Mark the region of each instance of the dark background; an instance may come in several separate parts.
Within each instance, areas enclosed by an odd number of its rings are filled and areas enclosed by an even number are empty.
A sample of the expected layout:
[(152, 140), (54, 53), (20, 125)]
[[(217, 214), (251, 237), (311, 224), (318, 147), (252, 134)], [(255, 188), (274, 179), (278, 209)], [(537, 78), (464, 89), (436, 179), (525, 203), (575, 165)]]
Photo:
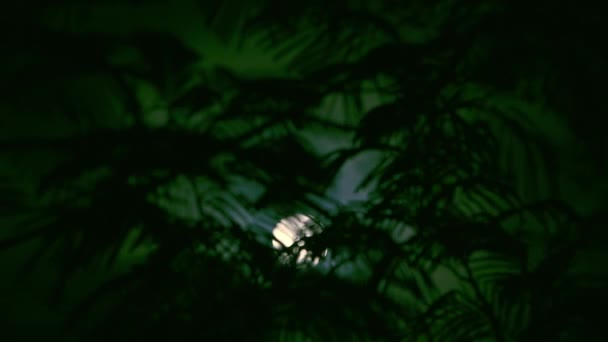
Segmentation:
[[(122, 177), (154, 169), (156, 161), (175, 171), (174, 176), (205, 174), (215, 150), (231, 152), (230, 138), (256, 123), (258, 111), (245, 106), (267, 95), (280, 110), (264, 102), (262, 111), (279, 113), (296, 128), (291, 131), (315, 150), (309, 158), (280, 139), (257, 149), (232, 150), (243, 164), (274, 172), (264, 187), (271, 196), (242, 205), (252, 214), (261, 208), (272, 208), (274, 223), (288, 214), (309, 211), (301, 200), (306, 192), (317, 192), (350, 208), (355, 200), (369, 201), (376, 187), (355, 194), (356, 185), (382, 156), (368, 153), (345, 163), (340, 169), (320, 170), (323, 155), (340, 147), (358, 146), (347, 127), (353, 127), (357, 136), (379, 134), (408, 123), (391, 117), (374, 121), (365, 114), (391, 97), (356, 93), (331, 77), (332, 68), (346, 71), (353, 81), (379, 70), (403, 80), (393, 98), (405, 97), (413, 109), (435, 102), (423, 89), (440, 75), (442, 89), (459, 89), (464, 99), (481, 97), (495, 110), (481, 115), (498, 141), (492, 162), (498, 169), (494, 177), (502, 177), (522, 202), (557, 199), (573, 210), (576, 221), (569, 262), (554, 267), (557, 274), (592, 274), (592, 292), (573, 286), (564, 298), (577, 297), (588, 305), (540, 323), (515, 340), (601, 340), (601, 327), (591, 317), (603, 301), (605, 247), (606, 151), (604, 85), (607, 57), (600, 47), (607, 45), (602, 10), (592, 2), (564, 5), (551, 2), (441, 1), (433, 5), (420, 1), (301, 3), (227, 1), (216, 5), (185, 1), (63, 2), (47, 5), (24, 3), (3, 9), (0, 111), (0, 238), (0, 263), (0, 337), (4, 340), (64, 340), (62, 324), (75, 305), (103, 282), (130, 270), (135, 263), (158, 271), (157, 278), (169, 277), (164, 256), (186, 248), (183, 240), (208, 238), (147, 225), (158, 220), (155, 215), (134, 221), (150, 234), (131, 251), (120, 247), (136, 239), (107, 212), (131, 212), (128, 199), (119, 193), (92, 206), (83, 199), (82, 207), (96, 209), (77, 220), (71, 213), (54, 228), (61, 238), (36, 236), (16, 245), (11, 239), (28, 233), (67, 208), (80, 207), (78, 197), (62, 197), (61, 188), (92, 168), (116, 167)], [(156, 328), (176, 336), (213, 340), (234, 339), (240, 333), (252, 340), (280, 340), (282, 335), (264, 335), (264, 317), (308, 317), (331, 305), (345, 308), (326, 315), (343, 317), (321, 328), (279, 328), (318, 340), (393, 340), (424, 340), (392, 327), (375, 331), (361, 323), (370, 336), (347, 331), (359, 321), (348, 316), (351, 285), (326, 280), (331, 299), (309, 299), (310, 307), (269, 313), (263, 304), (274, 292), (237, 284), (225, 285), (217, 274), (233, 269), (212, 258), (201, 269), (215, 270), (202, 277), (214, 285), (200, 285), (200, 278), (180, 280), (179, 284), (147, 284), (155, 294), (149, 296), (136, 279), (131, 290), (151, 302), (117, 310), (125, 315), (123, 328), (93, 309), (89, 323), (108, 322), (92, 333), (102, 339), (99, 330), (114, 338), (150, 338), (155, 334), (140, 313), (166, 310), (160, 299), (183, 292), (188, 285), (219, 299), (167, 310), (167, 318), (189, 313), (200, 321), (161, 319)], [(226, 98), (244, 101), (228, 109), (241, 112), (215, 129), (216, 143), (199, 138), (196, 125), (214, 115), (213, 102)], [(58, 243), (35, 264), (27, 262), (38, 249), (74, 232), (61, 226), (79, 227), (91, 236), (89, 245), (78, 250), (78, 237), (70, 249)], [(295, 280), (284, 280), (269, 265), (265, 275), (275, 288), (282, 281), (294, 292), (275, 296), (305, 296)], [(255, 315), (259, 305), (260, 318), (238, 318), (241, 329), (221, 329), (235, 313), (213, 311), (228, 306), (243, 314)], [(83, 180), (81, 197), (95, 198), (110, 188)], [(180, 99), (180, 92), (191, 84), (209, 85), (214, 91)], [(459, 282), (448, 271), (434, 271), (439, 288), (450, 288)], [(95, 264), (109, 246), (117, 246), (116, 259), (108, 269)], [(167, 222), (196, 212), (178, 203), (168, 214)], [(299, 108), (316, 108), (314, 117), (328, 121), (322, 126), (306, 116), (293, 120)], [(559, 335), (550, 326), (569, 319), (582, 323)], [(243, 309), (214, 291), (226, 287), (235, 290)], [(142, 142), (124, 150), (142, 157), (119, 159), (124, 139)], [(221, 189), (226, 193), (255, 193), (241, 182)], [(267, 250), (250, 264), (272, 264), (269, 235)], [(362, 235), (359, 250), (374, 249), (374, 235)], [(389, 322), (373, 309), (361, 309), (380, 321)], [(214, 218), (199, 219), (203, 226), (215, 228)], [(63, 298), (56, 301), (58, 284), (66, 285)], [(106, 61), (126, 67), (112, 71), (103, 65)], [(238, 234), (225, 233), (228, 241), (246, 239)], [(444, 140), (430, 136), (426, 145), (433, 156), (431, 142)], [(255, 180), (254, 170), (238, 171)], [(530, 254), (546, 252), (530, 244)], [(274, 299), (268, 307), (281, 307), (281, 299)], [(335, 225), (334, 212), (322, 215)], [(84, 262), (82, 266), (64, 267), (75, 260)], [(129, 160), (123, 170), (114, 160)], [(198, 309), (207, 305), (216, 309), (203, 313)], [(330, 248), (338, 243), (328, 238), (324, 243)], [(150, 214), (145, 207), (132, 216)], [(147, 275), (134, 274), (145, 285)], [(369, 218), (378, 213), (366, 206)], [(446, 340), (440, 333), (429, 340)], [(372, 149), (371, 137), (362, 146)], [(283, 147), (273, 155), (272, 145)], [(380, 201), (389, 194), (380, 189)], [(107, 299), (108, 304), (126, 300)], [(139, 138), (132, 132), (147, 132)], [(105, 225), (122, 228), (104, 230)]]

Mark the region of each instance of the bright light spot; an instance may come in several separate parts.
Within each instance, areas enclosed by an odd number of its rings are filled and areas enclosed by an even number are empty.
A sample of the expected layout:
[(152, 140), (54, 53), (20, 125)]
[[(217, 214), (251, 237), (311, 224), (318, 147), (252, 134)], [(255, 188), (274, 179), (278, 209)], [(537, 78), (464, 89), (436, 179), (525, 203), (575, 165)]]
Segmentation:
[[(309, 237), (321, 231), (321, 227), (308, 216), (301, 214), (298, 214), (284, 218), (278, 223), (273, 230), (273, 247), (278, 250), (286, 249), (292, 247), (294, 243), (298, 245), (292, 249), (296, 255), (291, 257), (286, 253), (281, 256), (282, 261), (287, 262), (294, 257), (297, 264), (301, 264), (306, 262), (316, 265), (321, 261), (319, 256), (313, 256), (311, 252), (303, 248), (304, 244), (300, 239), (304, 237)], [(323, 257), (327, 255), (327, 249), (322, 254)]]
[(305, 224), (312, 220), (307, 215), (297, 214), (283, 219), (275, 226), (273, 233), (274, 236), (273, 245), (276, 249), (280, 249), (284, 247), (289, 247), (298, 239), (300, 234), (305, 233), (307, 237), (312, 235), (312, 230)]

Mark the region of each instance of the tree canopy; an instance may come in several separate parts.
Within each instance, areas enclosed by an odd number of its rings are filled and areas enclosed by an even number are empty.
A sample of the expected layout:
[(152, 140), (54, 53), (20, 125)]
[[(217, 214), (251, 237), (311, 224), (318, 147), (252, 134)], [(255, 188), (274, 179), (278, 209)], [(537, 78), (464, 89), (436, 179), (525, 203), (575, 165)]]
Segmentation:
[[(603, 21), (591, 5), (512, 1), (311, 1), (297, 3), (271, 0), (210, 2), (198, 1), (95, 1), (84, 3), (63, 1), (52, 6), (14, 5), (5, 11), (2, 101), (1, 176), (2, 254), (18, 250), (17, 285), (40, 279), (53, 315), (59, 322), (47, 338), (96, 341), (146, 339), (186, 340), (405, 341), (600, 341), (604, 335), (598, 308), (606, 304), (606, 274), (587, 265), (604, 260), (603, 205), (569, 198), (566, 164), (582, 151), (590, 156), (587, 170), (604, 171), (605, 140), (596, 117), (606, 111), (599, 84), (606, 72)], [(578, 145), (564, 152), (556, 132), (561, 127)], [(4, 288), (7, 308), (20, 305)], [(26, 332), (7, 330), (12, 338), (30, 339)], [(605, 181), (587, 179), (603, 190)]]

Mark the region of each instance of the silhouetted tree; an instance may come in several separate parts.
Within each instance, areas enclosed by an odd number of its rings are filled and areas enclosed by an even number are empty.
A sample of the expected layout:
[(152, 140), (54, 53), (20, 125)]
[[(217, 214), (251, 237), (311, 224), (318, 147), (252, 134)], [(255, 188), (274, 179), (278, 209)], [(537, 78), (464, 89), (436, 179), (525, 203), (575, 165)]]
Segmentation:
[[(201, 5), (209, 24), (224, 40), (240, 42), (253, 35), (279, 59), (286, 60), (292, 76), (246, 77), (226, 67), (209, 70), (199, 66), (202, 56), (173, 35), (163, 32), (108, 33), (72, 32), (48, 23), (44, 14), (27, 24), (6, 24), (18, 29), (5, 44), (16, 56), (2, 91), (10, 108), (35, 111), (59, 108), (71, 119), (71, 132), (54, 136), (3, 139), (0, 148), (6, 153), (48, 149), (62, 154), (60, 159), (35, 185), (34, 193), (8, 182), (2, 189), (4, 214), (25, 217), (16, 233), (0, 241), (3, 250), (40, 237), (43, 242), (23, 267), (31, 272), (42, 258), (54, 258), (60, 271), (51, 299), (55, 304), (68, 297), (78, 274), (113, 265), (126, 249), (148, 248), (144, 262), (119, 273), (108, 272), (107, 280), (77, 302), (66, 322), (65, 339), (94, 340), (172, 339), (255, 340), (552, 341), (601, 340), (602, 330), (592, 308), (605, 303), (604, 278), (578, 274), (571, 266), (578, 250), (593, 245), (583, 228), (592, 225), (557, 197), (556, 181), (537, 173), (540, 164), (550, 171), (556, 157), (513, 103), (534, 95), (526, 85), (539, 80), (549, 83), (539, 93), (550, 107), (565, 101), (580, 102), (577, 96), (556, 100), (552, 77), (569, 85), (573, 73), (561, 69), (574, 54), (560, 53), (562, 33), (556, 22), (539, 20), (537, 7), (517, 2), (443, 1), (434, 6), (421, 2), (295, 2), (261, 1), (248, 7), (229, 1), (224, 5)], [(348, 161), (370, 153), (377, 155), (360, 187), (370, 192), (364, 201), (343, 205), (328, 195), (328, 189)], [(275, 223), (298, 212), (312, 217), (319, 231), (282, 250), (273, 249), (271, 231)], [(349, 137), (349, 146), (325, 153), (307, 132), (317, 129)], [(323, 105), (331, 97), (341, 98), (350, 112), (339, 118)], [(553, 21), (574, 17), (573, 11), (552, 5)], [(86, 106), (91, 92), (103, 94), (109, 106)], [(505, 137), (516, 139), (522, 148), (504, 156)], [(304, 247), (320, 264), (295, 262)], [(82, 108), (96, 107), (96, 112), (82, 113)], [(547, 53), (558, 57), (546, 64)]]

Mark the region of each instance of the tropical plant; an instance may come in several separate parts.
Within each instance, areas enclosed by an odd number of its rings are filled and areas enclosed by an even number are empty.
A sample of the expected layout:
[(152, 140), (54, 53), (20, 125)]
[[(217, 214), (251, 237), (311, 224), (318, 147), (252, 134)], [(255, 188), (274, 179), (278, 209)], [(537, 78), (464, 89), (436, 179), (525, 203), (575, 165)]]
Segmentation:
[[(144, 261), (121, 272), (108, 272), (106, 281), (73, 306), (63, 339), (97, 340), (168, 339), (250, 340), (559, 341), (601, 339), (588, 299), (605, 302), (602, 277), (589, 279), (569, 271), (577, 250), (586, 242), (581, 218), (565, 202), (551, 198), (521, 182), (542, 156), (550, 164), (547, 146), (515, 108), (497, 100), (513, 96), (516, 85), (545, 75), (524, 75), (537, 56), (522, 51), (521, 70), (493, 72), (488, 66), (505, 47), (487, 43), (499, 37), (521, 49), (532, 48), (498, 26), (520, 13), (519, 4), (443, 1), (435, 7), (412, 0), (406, 7), (389, 1), (336, 3), (314, 2), (291, 7), (269, 0), (243, 10), (233, 2), (204, 8), (210, 24), (226, 39), (242, 40), (242, 33), (217, 18), (234, 12), (235, 25), (253, 34), (290, 67), (291, 77), (245, 77), (225, 67), (210, 71), (198, 65), (202, 57), (170, 33), (152, 32), (121, 35), (74, 33), (41, 25), (10, 41), (11, 47), (46, 57), (26, 63), (10, 78), (15, 98), (31, 83), (50, 90), (39, 97), (47, 103), (60, 104), (58, 94), (68, 93), (61, 108), (84, 129), (55, 138), (6, 139), (0, 146), (6, 152), (49, 148), (64, 153), (61, 161), (43, 175), (32, 196), (18, 196), (26, 191), (7, 184), (2, 190), (5, 214), (23, 214), (29, 222), (18, 233), (0, 241), (3, 250), (40, 237), (43, 242), (24, 266), (29, 271), (43, 258), (54, 257), (61, 272), (51, 299), (56, 302), (69, 297), (79, 273), (112, 266), (129, 250), (146, 250)], [(344, 204), (328, 195), (328, 190), (348, 162), (372, 152), (370, 171), (357, 187), (370, 193), (363, 202)], [(315, 224), (316, 233), (302, 233), (292, 245), (272, 248), (274, 224), (298, 213)], [(79, 112), (88, 89), (106, 93), (113, 104), (88, 117)], [(350, 137), (347, 146), (325, 153), (315, 134), (319, 131)], [(520, 145), (540, 153), (522, 156), (504, 155), (505, 136), (517, 138)], [(324, 103), (337, 96), (352, 110), (339, 119)], [(91, 88), (80, 89), (83, 75), (93, 80)], [(428, 22), (420, 23), (415, 16), (425, 14)], [(406, 21), (410, 31), (396, 29)], [(302, 250), (311, 255), (302, 264)]]

